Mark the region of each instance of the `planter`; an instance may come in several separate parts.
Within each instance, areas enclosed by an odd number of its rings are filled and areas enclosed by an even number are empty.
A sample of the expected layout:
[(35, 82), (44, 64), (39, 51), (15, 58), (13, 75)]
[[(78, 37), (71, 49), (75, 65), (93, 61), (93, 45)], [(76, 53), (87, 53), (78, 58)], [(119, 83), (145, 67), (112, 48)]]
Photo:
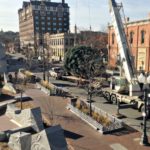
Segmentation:
[(68, 109), (78, 116), (80, 118), (86, 122), (91, 126), (97, 130), (101, 133), (103, 134), (107, 133), (111, 133), (112, 132), (123, 128), (123, 122), (120, 120), (110, 115), (109, 116), (105, 111), (105, 114), (104, 113), (104, 111), (102, 110), (98, 110), (102, 112), (98, 114), (104, 115), (107, 115), (107, 117), (111, 120), (111, 124), (108, 126), (103, 126), (103, 125), (99, 123), (91, 117), (82, 112), (71, 104), (68, 104), (67, 106), (67, 110)]
[(51, 88), (49, 89), (45, 88), (45, 87), (38, 83), (36, 83), (36, 87), (48, 95), (55, 95), (66, 96), (68, 93), (67, 89), (60, 87), (58, 87), (50, 83), (51, 84), (49, 84)]

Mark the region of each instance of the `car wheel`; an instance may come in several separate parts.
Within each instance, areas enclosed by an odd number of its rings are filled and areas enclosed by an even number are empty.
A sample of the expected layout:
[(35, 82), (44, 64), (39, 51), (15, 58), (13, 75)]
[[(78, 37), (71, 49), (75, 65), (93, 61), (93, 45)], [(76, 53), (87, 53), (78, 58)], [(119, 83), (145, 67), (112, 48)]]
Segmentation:
[(110, 93), (109, 92), (105, 92), (105, 96), (106, 100), (110, 102)]
[(117, 98), (115, 94), (112, 94), (111, 97), (111, 102), (116, 105), (117, 103)]

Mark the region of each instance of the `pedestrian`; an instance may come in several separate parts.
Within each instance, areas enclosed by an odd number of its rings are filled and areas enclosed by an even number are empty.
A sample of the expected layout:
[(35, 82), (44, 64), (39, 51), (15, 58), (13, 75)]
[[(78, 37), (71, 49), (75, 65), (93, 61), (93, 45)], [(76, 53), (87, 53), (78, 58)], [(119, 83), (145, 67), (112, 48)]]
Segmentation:
[(138, 75), (138, 80), (140, 87), (141, 91), (143, 91), (144, 84), (146, 83), (146, 78), (144, 72), (141, 72), (139, 76)]
[(12, 77), (13, 79), (12, 74), (8, 74), (9, 82), (13, 83), (12, 82)]
[(15, 79), (15, 83), (17, 83), (18, 76), (18, 72), (16, 72), (14, 73)]
[(115, 79), (116, 78), (112, 77), (112, 82), (111, 80), (112, 84), (112, 90), (116, 89), (115, 88), (115, 83), (116, 85)]

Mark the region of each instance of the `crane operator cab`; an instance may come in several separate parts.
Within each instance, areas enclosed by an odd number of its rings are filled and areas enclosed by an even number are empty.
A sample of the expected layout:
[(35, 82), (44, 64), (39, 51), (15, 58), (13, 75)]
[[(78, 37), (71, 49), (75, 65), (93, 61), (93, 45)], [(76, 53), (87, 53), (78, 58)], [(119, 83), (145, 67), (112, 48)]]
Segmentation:
[(116, 91), (117, 92), (121, 94), (128, 94), (129, 93), (129, 89), (127, 79), (124, 77), (117, 76), (113, 76), (111, 79), (110, 86), (111, 89)]

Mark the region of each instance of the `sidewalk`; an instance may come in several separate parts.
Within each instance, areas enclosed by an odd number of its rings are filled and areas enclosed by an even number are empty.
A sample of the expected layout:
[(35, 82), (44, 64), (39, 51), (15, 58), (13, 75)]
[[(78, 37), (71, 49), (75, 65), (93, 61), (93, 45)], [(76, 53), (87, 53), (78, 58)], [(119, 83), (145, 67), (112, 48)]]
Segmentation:
[(37, 89), (30, 89), (26, 91), (27, 96), (28, 95), (34, 99), (34, 104), (41, 107), (43, 113), (49, 114), (53, 114), (53, 124), (61, 124), (64, 130), (66, 138), (75, 150), (127, 150), (149, 150), (150, 148), (150, 147), (148, 147), (140, 146), (140, 141), (141, 133), (133, 129), (128, 127), (124, 130), (120, 132), (116, 132), (112, 134), (103, 135), (99, 133), (92, 128), (83, 121), (77, 117), (68, 110), (66, 108), (67, 100), (61, 97), (53, 96), (48, 96), (44, 94), (44, 93)]

